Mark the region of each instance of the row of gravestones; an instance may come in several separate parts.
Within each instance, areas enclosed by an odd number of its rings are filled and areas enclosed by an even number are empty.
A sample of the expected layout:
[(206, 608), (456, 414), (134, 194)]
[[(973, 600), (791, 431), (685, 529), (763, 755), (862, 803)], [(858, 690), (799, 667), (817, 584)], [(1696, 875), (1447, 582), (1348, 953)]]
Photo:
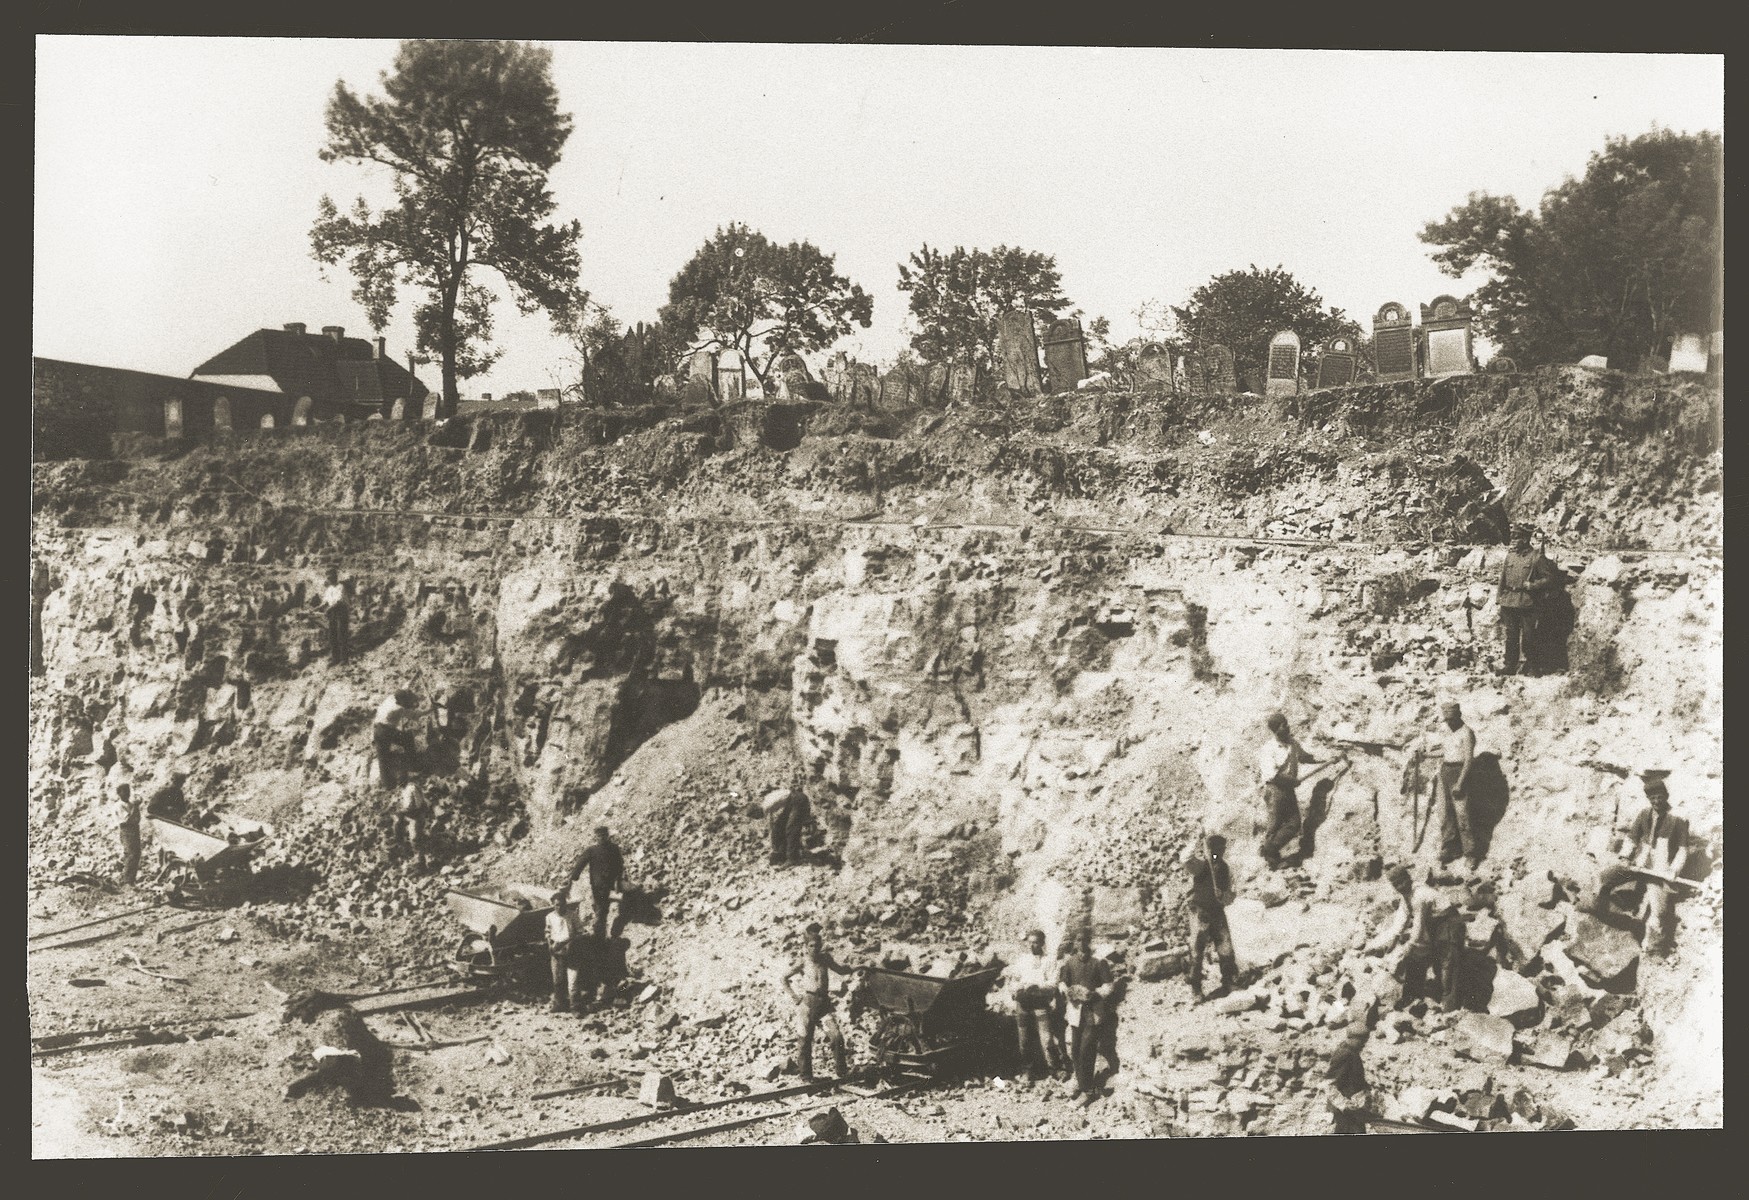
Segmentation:
[[(164, 429), (166, 438), (180, 438), (185, 432), (182, 401), (178, 397), (164, 400)], [(213, 410), (213, 429), (222, 432), (233, 431), (234, 425), (229, 397), (221, 396), (215, 400)], [(290, 422), (292, 427), (304, 427), (311, 424), (313, 403), (311, 397), (305, 396), (295, 401)], [(421, 407), (421, 419), (431, 420), (437, 417), (438, 395), (428, 392)], [(398, 421), (406, 419), (406, 399), (394, 400), (388, 419)], [(266, 412), (259, 417), (258, 427), (263, 430), (276, 428), (277, 423), (274, 413)], [(340, 423), (345, 423), (344, 413), (334, 419)]]
[(998, 321), (998, 353), (1004, 387), (1023, 396), (1035, 396), (1044, 392), (1047, 381), (1052, 390), (1058, 392), (1073, 390), (1089, 376), (1085, 349), (1086, 341), (1080, 321), (1070, 318), (1052, 321), (1042, 342), (1044, 369), (1040, 374), (1040, 347), (1031, 312), (1019, 310), (1002, 314)]

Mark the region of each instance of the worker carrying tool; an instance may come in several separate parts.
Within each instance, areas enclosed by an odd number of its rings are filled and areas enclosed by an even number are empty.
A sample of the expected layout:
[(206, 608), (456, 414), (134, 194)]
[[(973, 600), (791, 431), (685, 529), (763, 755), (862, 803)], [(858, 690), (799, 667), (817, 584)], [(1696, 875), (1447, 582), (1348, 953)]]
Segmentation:
[(1302, 818), (1296, 794), (1297, 785), (1304, 780), (1299, 771), (1302, 765), (1315, 764), (1321, 767), (1343, 759), (1322, 760), (1311, 757), (1294, 737), (1287, 719), (1281, 712), (1270, 714), (1266, 722), (1271, 737), (1258, 748), (1257, 761), (1268, 823), (1260, 848), (1261, 855), (1272, 870), (1282, 866), (1282, 849), (1301, 834)]
[(1611, 894), (1628, 883), (1643, 889), (1635, 914), (1645, 921), (1643, 947), (1657, 955), (1669, 952), (1674, 923), (1675, 888), (1690, 856), (1688, 820), (1673, 812), (1667, 782), (1668, 770), (1650, 769), (1639, 772), (1647, 806), (1637, 814), (1624, 836), (1613, 834), (1611, 849), (1620, 854), (1617, 861), (1604, 864), (1587, 906), (1593, 913), (1606, 912)]

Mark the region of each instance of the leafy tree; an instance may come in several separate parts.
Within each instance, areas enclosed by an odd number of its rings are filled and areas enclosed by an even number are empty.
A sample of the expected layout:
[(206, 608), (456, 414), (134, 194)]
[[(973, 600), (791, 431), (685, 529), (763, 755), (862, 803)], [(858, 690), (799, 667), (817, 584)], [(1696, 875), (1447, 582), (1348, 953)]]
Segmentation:
[(1441, 248), (1431, 254), (1444, 273), (1456, 278), (1478, 265), (1492, 277), (1471, 296), (1482, 332), (1519, 362), (1566, 361), (1600, 349), (1616, 362), (1662, 351), (1664, 340), (1677, 331), (1718, 329), (1721, 315), (1717, 306), (1722, 276), (1722, 146), (1717, 133), (1681, 134), (1656, 128), (1638, 138), (1613, 137), (1590, 160), (1583, 178), (1569, 178), (1545, 194), (1537, 211), (1522, 210), (1514, 199), (1475, 192), (1443, 220), (1429, 223), (1420, 234), (1421, 241)]
[(1061, 294), (1061, 280), (1054, 257), (1002, 245), (989, 252), (957, 246), (946, 253), (926, 245), (910, 255), (909, 265), (900, 263), (898, 289), (910, 293), (909, 309), (920, 331), (911, 338), (910, 346), (928, 361), (963, 363), (986, 369), (996, 361), (998, 320), (1003, 313), (1018, 309), (1029, 310), (1040, 325), (1056, 319), (1072, 302)]
[(640, 322), (628, 329), (610, 310), (583, 297), (572, 310), (563, 330), (576, 352), (571, 364), (578, 377), (569, 389), (590, 404), (603, 405), (645, 403), (653, 398), (653, 383), (657, 376), (671, 371), (683, 348), (663, 325)]
[(1326, 309), (1317, 291), (1306, 287), (1280, 266), (1265, 271), (1252, 264), (1247, 271), (1233, 270), (1212, 278), (1193, 293), (1187, 305), (1172, 307), (1178, 335), (1169, 344), (1177, 354), (1224, 343), (1234, 354), (1235, 368), (1241, 375), (1264, 370), (1271, 338), (1286, 328), (1298, 334), (1308, 362), (1315, 357), (1315, 348), (1327, 339), (1344, 334), (1359, 343), (1362, 337), (1359, 325), (1334, 306)]
[(454, 413), (458, 380), (484, 371), (498, 356), (490, 348), (492, 291), (477, 281), (472, 268), (491, 268), (505, 281), (520, 311), (561, 313), (570, 301), (579, 265), (579, 223), (545, 224), (555, 207), (546, 179), (572, 129), (571, 117), (557, 111), (557, 94), (550, 76), (550, 51), (514, 41), (403, 41), (391, 72), (382, 75), (383, 97), (359, 96), (339, 81), (326, 110), (327, 141), (319, 153), (322, 160), (376, 164), (391, 169), (396, 200), (375, 214), (362, 197), (344, 214), (324, 195), (311, 236), (314, 258), (329, 267), (345, 260), (357, 283), (353, 293), (376, 331), (386, 326), (401, 284), (425, 293), (415, 312), (418, 348), (442, 358), (442, 416)]
[(872, 298), (834, 270), (835, 260), (807, 241), (780, 245), (744, 225), (734, 222), (716, 232), (671, 281), (669, 303), (662, 308), (658, 321), (672, 337), (694, 349), (714, 347), (737, 349), (763, 385), (769, 385), (773, 363), (782, 354), (823, 349), (850, 332), (853, 323), (869, 328), (872, 318)]

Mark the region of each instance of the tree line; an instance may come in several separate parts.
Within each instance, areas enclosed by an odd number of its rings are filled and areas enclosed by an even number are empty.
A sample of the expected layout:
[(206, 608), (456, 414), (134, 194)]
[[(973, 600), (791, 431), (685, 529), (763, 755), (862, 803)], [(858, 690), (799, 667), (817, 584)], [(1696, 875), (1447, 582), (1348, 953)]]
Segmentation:
[[(594, 402), (638, 402), (692, 350), (734, 350), (767, 387), (784, 355), (822, 350), (872, 321), (873, 298), (837, 270), (834, 257), (806, 240), (781, 244), (738, 222), (723, 226), (678, 270), (657, 320), (628, 327), (580, 286), (580, 222), (556, 223), (548, 178), (573, 127), (559, 109), (548, 49), (510, 41), (409, 41), (402, 44), (377, 96), (359, 96), (340, 81), (328, 103), (322, 160), (386, 166), (392, 174), (395, 202), (374, 211), (362, 197), (345, 211), (324, 195), (311, 234), (313, 256), (325, 266), (346, 265), (367, 318), (380, 333), (404, 287), (414, 291), (417, 351), (442, 364), (440, 413), (454, 413), (459, 381), (485, 372), (499, 357), (491, 342), (494, 274), (523, 313), (545, 312), (574, 351), (578, 387)], [(1522, 210), (1513, 199), (1478, 193), (1420, 232), (1441, 269), (1455, 278), (1482, 266), (1491, 276), (1471, 297), (1482, 333), (1521, 362), (1570, 361), (1580, 353), (1608, 353), (1614, 363), (1657, 351), (1675, 331), (1718, 328), (1722, 279), (1722, 152), (1719, 137), (1655, 130), (1636, 139), (1612, 138), (1582, 176), (1547, 192), (1538, 210)], [(1116, 346), (1104, 316), (1085, 321), (1089, 366), (1125, 378), (1148, 340), (1181, 354), (1218, 343), (1231, 348), (1241, 378), (1262, 372), (1271, 336), (1291, 328), (1310, 350), (1341, 334), (1369, 361), (1370, 339), (1359, 323), (1284, 270), (1252, 266), (1214, 276), (1179, 306), (1148, 302), (1134, 313), (1146, 336)], [(916, 330), (909, 348), (920, 360), (994, 372), (1000, 316), (1024, 309), (1040, 324), (1085, 316), (1066, 295), (1054, 256), (1017, 247), (945, 249), (924, 244), (897, 268)]]

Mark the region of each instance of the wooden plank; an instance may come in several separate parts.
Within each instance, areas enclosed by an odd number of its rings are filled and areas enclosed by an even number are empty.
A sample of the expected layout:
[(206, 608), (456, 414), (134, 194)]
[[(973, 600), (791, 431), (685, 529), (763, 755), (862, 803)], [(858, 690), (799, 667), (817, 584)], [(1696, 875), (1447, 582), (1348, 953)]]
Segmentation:
[(27, 942), (49, 938), (87, 928), (125, 917), (167, 906), (168, 901), (160, 901), (155, 903), (98, 918), (75, 925), (52, 931), (48, 931), (27, 937)]

